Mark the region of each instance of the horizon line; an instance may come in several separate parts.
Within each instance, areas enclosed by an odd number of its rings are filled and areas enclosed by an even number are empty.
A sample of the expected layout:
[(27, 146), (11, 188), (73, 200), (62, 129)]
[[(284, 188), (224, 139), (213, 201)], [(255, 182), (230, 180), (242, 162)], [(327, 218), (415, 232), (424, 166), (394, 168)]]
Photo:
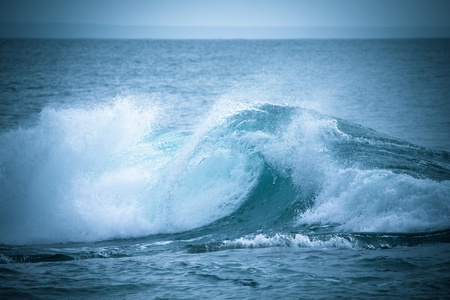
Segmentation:
[(43, 22), (0, 22), (0, 38), (89, 38), (142, 39), (312, 39), (341, 38), (358, 39), (391, 38), (450, 38), (450, 26), (320, 26), (201, 26), (140, 25), (124, 25), (89, 23)]

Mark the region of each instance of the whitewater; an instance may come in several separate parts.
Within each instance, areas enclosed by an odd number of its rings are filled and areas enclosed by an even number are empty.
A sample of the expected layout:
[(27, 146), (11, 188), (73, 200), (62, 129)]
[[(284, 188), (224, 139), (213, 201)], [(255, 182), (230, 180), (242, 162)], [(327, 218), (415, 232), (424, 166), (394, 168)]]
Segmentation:
[(446, 40), (208, 41), (2, 40), (1, 44), (0, 155), (0, 297), (5, 298), (164, 298), (177, 299), (205, 297), (234, 298), (447, 298), (450, 258), (450, 154), (449, 123), (450, 43)]

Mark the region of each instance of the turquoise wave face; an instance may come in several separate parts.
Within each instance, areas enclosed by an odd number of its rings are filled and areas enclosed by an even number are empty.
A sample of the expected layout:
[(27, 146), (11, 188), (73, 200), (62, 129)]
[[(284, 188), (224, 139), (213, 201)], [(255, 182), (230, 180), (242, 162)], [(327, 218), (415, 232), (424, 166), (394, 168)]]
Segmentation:
[(138, 105), (124, 98), (111, 104), (88, 108), (44, 109), (36, 127), (11, 131), (0, 135), (0, 206), (0, 244), (53, 243), (135, 238), (158, 234), (179, 233), (186, 237), (213, 235), (207, 242), (220, 241), (221, 247), (238, 247), (290, 243), (318, 245), (338, 243), (354, 245), (350, 239), (364, 240), (368, 235), (382, 233), (421, 234), (428, 232), (447, 231), (450, 227), (450, 158), (447, 152), (426, 149), (384, 135), (352, 123), (299, 107), (274, 105), (265, 103), (248, 104), (238, 103), (216, 105), (208, 117), (194, 127), (167, 127), (155, 107)]
[(278, 232), (285, 231), (322, 233), (331, 232), (399, 232), (408, 233), (426, 231), (445, 230), (449, 228), (449, 158), (448, 153), (421, 148), (378, 133), (374, 131), (346, 121), (319, 114), (313, 111), (296, 107), (262, 104), (239, 112), (228, 118), (214, 131), (218, 137), (213, 144), (224, 144), (238, 152), (259, 157), (263, 165), (257, 185), (252, 190), (243, 205), (230, 216), (217, 222), (217, 226), (232, 228), (240, 237), (248, 226), (247, 232)]

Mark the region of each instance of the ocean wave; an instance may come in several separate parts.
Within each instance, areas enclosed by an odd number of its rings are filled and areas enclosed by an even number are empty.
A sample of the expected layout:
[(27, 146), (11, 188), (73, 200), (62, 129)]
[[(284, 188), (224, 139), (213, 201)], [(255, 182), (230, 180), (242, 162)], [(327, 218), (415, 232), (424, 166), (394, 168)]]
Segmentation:
[(0, 135), (0, 244), (21, 244), (90, 241), (148, 236), (153, 234), (181, 232), (192, 230), (209, 230), (215, 234), (241, 236), (263, 230), (275, 232), (287, 228), (301, 232), (319, 230), (342, 232), (410, 232), (444, 230), (450, 228), (450, 161), (448, 152), (426, 149), (392, 138), (355, 124), (299, 107), (261, 103), (219, 103), (198, 126), (170, 128), (159, 115), (160, 108), (119, 98), (114, 103), (81, 108), (43, 109), (36, 127), (13, 130)]

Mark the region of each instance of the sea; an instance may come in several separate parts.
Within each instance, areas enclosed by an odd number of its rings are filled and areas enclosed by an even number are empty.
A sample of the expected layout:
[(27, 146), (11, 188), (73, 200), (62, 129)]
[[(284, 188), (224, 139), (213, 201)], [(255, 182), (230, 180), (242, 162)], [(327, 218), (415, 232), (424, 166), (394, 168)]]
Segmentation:
[(1, 39), (0, 48), (0, 299), (450, 299), (450, 39), (180, 40), (42, 39)]

